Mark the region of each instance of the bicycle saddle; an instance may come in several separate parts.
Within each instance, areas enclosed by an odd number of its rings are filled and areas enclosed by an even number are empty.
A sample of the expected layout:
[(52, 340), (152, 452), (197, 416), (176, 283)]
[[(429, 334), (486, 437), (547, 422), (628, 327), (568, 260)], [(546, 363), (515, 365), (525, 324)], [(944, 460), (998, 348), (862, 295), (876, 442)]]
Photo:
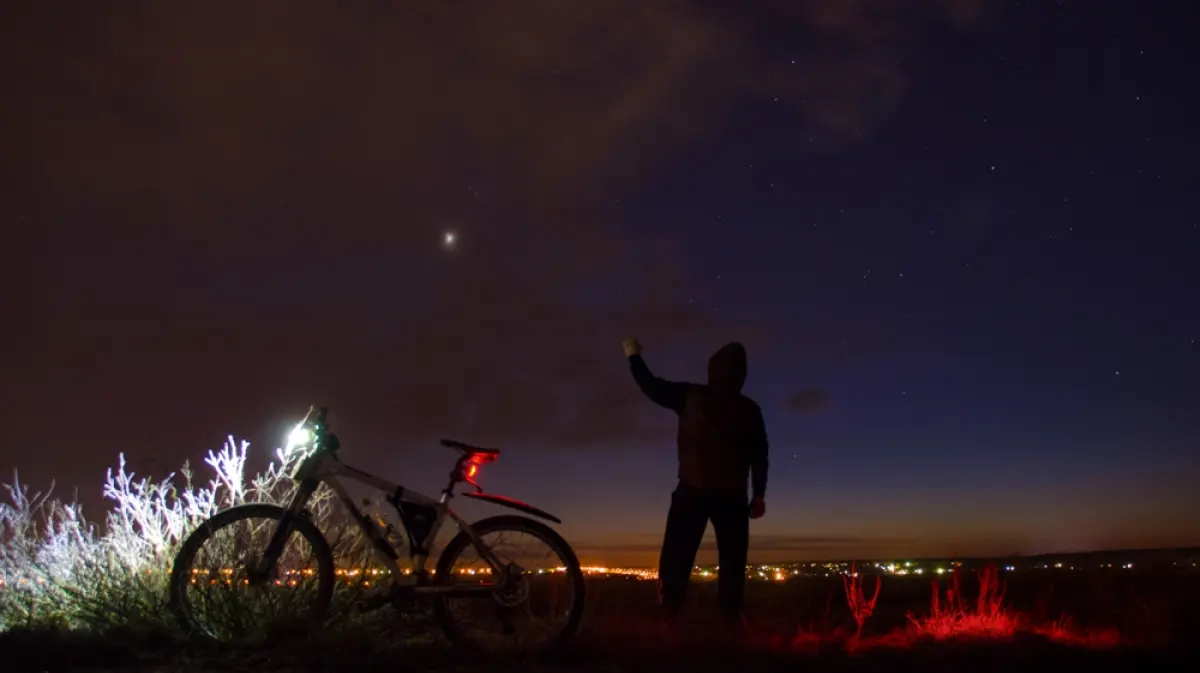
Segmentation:
[(479, 447), (455, 440), (449, 439), (443, 439), (439, 441), (444, 447), (453, 448), (468, 453), (484, 456), (495, 457), (500, 454), (500, 450), (495, 448), (489, 448)]

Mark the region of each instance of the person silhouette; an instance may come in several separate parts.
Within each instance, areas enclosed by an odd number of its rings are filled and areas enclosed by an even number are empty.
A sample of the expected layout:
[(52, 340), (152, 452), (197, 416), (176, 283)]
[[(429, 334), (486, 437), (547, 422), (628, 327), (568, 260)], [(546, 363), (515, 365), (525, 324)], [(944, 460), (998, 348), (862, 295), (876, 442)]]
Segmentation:
[[(760, 406), (741, 392), (747, 376), (747, 355), (743, 344), (734, 341), (721, 347), (708, 361), (708, 384), (667, 381), (652, 374), (642, 356), (642, 348), (636, 337), (627, 337), (622, 343), (635, 382), (651, 401), (678, 414), (678, 483), (672, 494), (659, 561), (659, 602), (666, 616), (673, 617), (681, 611), (698, 549), (710, 520), (713, 525), (718, 547), (718, 596), (721, 613), (728, 621), (739, 624), (744, 595), (749, 538), (749, 520), (762, 517), (766, 510), (765, 501), (768, 467), (768, 441)], [(751, 485), (751, 499), (747, 502), (747, 476)]]

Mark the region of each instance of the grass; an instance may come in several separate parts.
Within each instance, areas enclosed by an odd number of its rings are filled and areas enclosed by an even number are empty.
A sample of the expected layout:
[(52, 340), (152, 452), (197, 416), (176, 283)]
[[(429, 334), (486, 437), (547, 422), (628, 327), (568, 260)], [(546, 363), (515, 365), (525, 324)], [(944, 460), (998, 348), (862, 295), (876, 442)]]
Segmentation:
[[(252, 644), (212, 646), (185, 640), (169, 630), (115, 629), (102, 634), (80, 629), (14, 629), (0, 635), (0, 648), (8, 660), (32, 664), (7, 670), (175, 670), (180, 671), (257, 670), (287, 671), (416, 669), (430, 671), (566, 670), (575, 671), (680, 670), (780, 670), (784, 667), (818, 667), (823, 671), (916, 670), (1003, 670), (1039, 666), (1088, 667), (1101, 664), (1124, 666), (1120, 669), (1191, 670), (1200, 662), (1191, 648), (1081, 638), (1085, 630), (1050, 631), (1016, 617), (1003, 621), (1012, 628), (974, 628), (974, 613), (935, 620), (915, 618), (902, 627), (872, 629), (869, 621), (857, 637), (857, 625), (845, 601), (830, 603), (827, 615), (820, 601), (810, 601), (836, 584), (806, 580), (751, 584), (747, 633), (741, 642), (729, 637), (715, 620), (715, 588), (711, 583), (697, 584), (689, 611), (679, 623), (666, 626), (655, 617), (653, 582), (592, 578), (587, 618), (578, 637), (565, 649), (541, 660), (470, 660), (446, 646), (424, 615), (398, 615), (386, 609), (376, 619), (298, 639), (285, 638)], [(903, 598), (890, 605), (886, 581), (877, 606), (891, 613), (907, 607)]]
[[(164, 607), (169, 564), (181, 541), (199, 522), (225, 507), (248, 502), (282, 502), (291, 495), (288, 458), (280, 453), (263, 473), (246, 476), (246, 444), (232, 440), (205, 459), (212, 478), (199, 485), (188, 467), (160, 481), (134, 477), (122, 461), (106, 475), (105, 494), (113, 505), (100, 527), (90, 522), (76, 504), (29, 491), (14, 478), (0, 509), (0, 647), (12, 670), (257, 670), (394, 669), (398, 663), (425, 670), (696, 670), (776, 668), (820, 663), (822, 670), (966, 670), (1038, 665), (1087, 666), (1100, 660), (1159, 670), (1193, 670), (1172, 662), (1197, 662), (1187, 644), (1198, 631), (1192, 617), (1200, 586), (1197, 575), (1156, 572), (1001, 574), (993, 567), (969, 575), (955, 571), (940, 579), (867, 576), (856, 572), (831, 578), (796, 577), (783, 582), (751, 582), (748, 587), (746, 630), (737, 640), (715, 623), (715, 584), (701, 581), (693, 585), (687, 616), (670, 626), (657, 619), (653, 582), (613, 578), (590, 578), (585, 620), (579, 636), (553, 657), (537, 661), (469, 661), (447, 648), (423, 609), (399, 614), (390, 608), (364, 617), (350, 608), (357, 586), (340, 581), (331, 626), (309, 637), (271, 637), (255, 643), (206, 645), (183, 638)], [(355, 567), (366, 557), (363, 542), (333, 516), (328, 493), (317, 494), (314, 518), (331, 538), (339, 565)]]

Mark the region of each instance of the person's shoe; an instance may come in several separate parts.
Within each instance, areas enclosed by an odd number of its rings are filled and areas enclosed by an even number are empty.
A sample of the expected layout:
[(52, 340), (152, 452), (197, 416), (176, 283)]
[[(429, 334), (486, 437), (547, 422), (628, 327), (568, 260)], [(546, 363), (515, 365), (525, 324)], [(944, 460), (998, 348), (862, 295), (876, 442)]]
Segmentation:
[(663, 607), (659, 611), (655, 618), (654, 627), (655, 636), (661, 645), (673, 646), (685, 636), (687, 630), (680, 610)]
[(682, 612), (682, 606), (675, 604), (661, 604), (658, 610), (659, 620), (666, 622), (674, 622), (679, 620)]
[(722, 623), (725, 636), (731, 644), (744, 644), (748, 639), (750, 629), (747, 622), (743, 616), (737, 615), (724, 614), (722, 617)]

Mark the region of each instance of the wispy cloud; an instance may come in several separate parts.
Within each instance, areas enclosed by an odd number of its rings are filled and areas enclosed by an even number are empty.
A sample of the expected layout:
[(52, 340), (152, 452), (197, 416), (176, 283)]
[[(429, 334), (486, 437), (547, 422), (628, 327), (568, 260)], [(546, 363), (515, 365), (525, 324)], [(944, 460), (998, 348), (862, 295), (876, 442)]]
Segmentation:
[[(4, 331), (4, 348), (26, 355), (8, 374), (6, 408), (20, 421), (3, 426), (0, 447), (87, 444), (103, 458), (139, 446), (182, 453), (231, 426), (256, 440), (267, 419), (319, 399), (347, 411), (347, 422), (363, 434), (413, 440), (453, 429), (497, 442), (549, 438), (584, 446), (659, 436), (645, 423), (620, 361), (618, 339), (634, 331), (650, 342), (720, 342), (747, 329), (678, 303), (689, 270), (670, 241), (650, 246), (612, 217), (614, 199), (685, 146), (721, 129), (729, 106), (748, 97), (783, 97), (795, 104), (796, 127), (839, 143), (864, 137), (894, 112), (906, 89), (907, 60), (936, 16), (975, 21), (974, 2), (837, 1), (716, 3), (602, 2), (429, 3), (147, 2), (4, 5), (0, 68), (6, 87), (0, 120), (8, 245), (0, 249), (0, 281), (23, 290), (4, 297), (6, 316), (24, 329)], [(763, 19), (806, 35), (792, 62), (759, 48)], [(458, 229), (461, 247), (451, 256), (437, 246), (441, 230)], [(576, 300), (598, 289), (618, 297), (605, 308)], [(72, 424), (58, 422), (60, 405), (71, 407)]]

